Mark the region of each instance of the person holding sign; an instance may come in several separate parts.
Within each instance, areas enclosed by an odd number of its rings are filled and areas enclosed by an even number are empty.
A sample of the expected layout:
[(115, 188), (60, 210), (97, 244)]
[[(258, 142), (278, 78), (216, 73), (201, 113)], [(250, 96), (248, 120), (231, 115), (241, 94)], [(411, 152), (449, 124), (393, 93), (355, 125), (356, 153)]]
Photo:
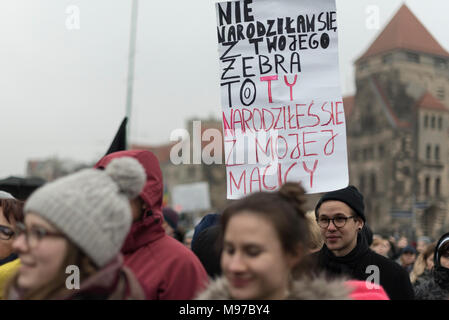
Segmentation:
[(254, 193), (232, 204), (224, 210), (220, 223), (223, 249), (221, 256), (221, 266), (224, 276), (213, 281), (204, 292), (197, 297), (201, 300), (232, 299), (256, 300), (265, 299), (349, 299), (350, 289), (343, 280), (328, 281), (322, 277), (310, 278), (307, 257), (309, 236), (308, 224), (303, 207), (304, 199), (304, 189), (297, 183), (287, 183), (275, 192), (262, 192)]
[(316, 260), (319, 271), (325, 271), (331, 276), (347, 276), (353, 279), (366, 281), (368, 286), (374, 288), (382, 286), (391, 300), (400, 299), (398, 300), (414, 299), (414, 292), (407, 272), (393, 261), (374, 252), (369, 247), (364, 229), (366, 221), (363, 196), (353, 185), (345, 188), (324, 194), (317, 204), (315, 210), (317, 222), (321, 229), (321, 233), (324, 240), (323, 248), (318, 252), (312, 255)]

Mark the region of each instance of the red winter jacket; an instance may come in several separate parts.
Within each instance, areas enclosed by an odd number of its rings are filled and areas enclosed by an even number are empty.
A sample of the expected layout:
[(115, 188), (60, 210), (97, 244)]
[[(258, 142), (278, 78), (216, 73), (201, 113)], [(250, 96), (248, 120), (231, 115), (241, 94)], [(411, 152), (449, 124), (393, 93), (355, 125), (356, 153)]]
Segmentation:
[(143, 201), (149, 205), (151, 213), (146, 215), (141, 221), (134, 222), (122, 248), (125, 259), (125, 265), (133, 271), (145, 291), (146, 299), (159, 300), (189, 300), (194, 298), (198, 292), (206, 287), (208, 280), (207, 273), (196, 255), (177, 240), (165, 234), (162, 224), (163, 217), (161, 209), (163, 196), (163, 188), (162, 173), (157, 159), (151, 152), (142, 150), (129, 150), (112, 153), (102, 158), (95, 166), (104, 168), (112, 159), (127, 156), (137, 159), (144, 166), (147, 176), (147, 181), (140, 195)]

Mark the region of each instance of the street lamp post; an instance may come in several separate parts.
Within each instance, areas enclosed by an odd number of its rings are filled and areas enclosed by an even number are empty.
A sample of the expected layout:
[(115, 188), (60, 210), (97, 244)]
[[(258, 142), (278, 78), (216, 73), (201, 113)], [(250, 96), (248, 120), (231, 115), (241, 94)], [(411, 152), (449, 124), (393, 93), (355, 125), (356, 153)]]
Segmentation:
[(132, 109), (133, 91), (135, 58), (136, 38), (137, 27), (138, 7), (138, 0), (132, 0), (131, 24), (130, 35), (129, 47), (128, 66), (127, 91), (126, 102), (126, 116), (128, 119), (128, 123), (126, 133), (127, 145), (127, 149), (129, 146), (130, 133), (131, 123), (131, 115)]

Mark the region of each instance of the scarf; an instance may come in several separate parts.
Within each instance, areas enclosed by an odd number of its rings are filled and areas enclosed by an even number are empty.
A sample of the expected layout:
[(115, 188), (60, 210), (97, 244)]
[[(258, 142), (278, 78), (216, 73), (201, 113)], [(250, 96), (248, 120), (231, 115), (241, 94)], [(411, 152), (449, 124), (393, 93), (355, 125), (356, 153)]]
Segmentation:
[(370, 250), (367, 241), (366, 237), (359, 233), (357, 237), (357, 244), (355, 248), (348, 254), (344, 256), (340, 257), (335, 256), (332, 251), (328, 249), (326, 245), (324, 244), (320, 254), (319, 262), (320, 266), (330, 273), (332, 275), (346, 275), (356, 279), (362, 280), (358, 274), (356, 269), (360, 265), (360, 261)]
[(435, 266), (433, 270), (433, 274), (435, 282), (438, 286), (444, 290), (449, 291), (449, 269), (446, 268), (441, 266)]

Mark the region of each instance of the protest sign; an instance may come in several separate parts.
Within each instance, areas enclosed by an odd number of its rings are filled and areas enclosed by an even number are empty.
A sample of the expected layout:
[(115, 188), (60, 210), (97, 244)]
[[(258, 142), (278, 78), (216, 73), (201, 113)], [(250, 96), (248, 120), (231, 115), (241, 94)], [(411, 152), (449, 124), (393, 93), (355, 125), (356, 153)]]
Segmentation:
[(185, 184), (174, 186), (172, 192), (172, 199), (173, 197), (172, 205), (174, 209), (184, 212), (193, 212), (203, 210), (207, 210), (211, 208), (210, 199), (209, 188), (209, 184), (206, 182), (199, 182), (195, 183)]
[(301, 182), (307, 193), (325, 192), (348, 186), (348, 173), (345, 118), (339, 80), (337, 21), (335, 0), (285, 0), (281, 1), (263, 0), (242, 0), (216, 3), (218, 45), (219, 49), (220, 79), (227, 180), (227, 195), (229, 199), (236, 199), (252, 192), (276, 190), (287, 181)]

